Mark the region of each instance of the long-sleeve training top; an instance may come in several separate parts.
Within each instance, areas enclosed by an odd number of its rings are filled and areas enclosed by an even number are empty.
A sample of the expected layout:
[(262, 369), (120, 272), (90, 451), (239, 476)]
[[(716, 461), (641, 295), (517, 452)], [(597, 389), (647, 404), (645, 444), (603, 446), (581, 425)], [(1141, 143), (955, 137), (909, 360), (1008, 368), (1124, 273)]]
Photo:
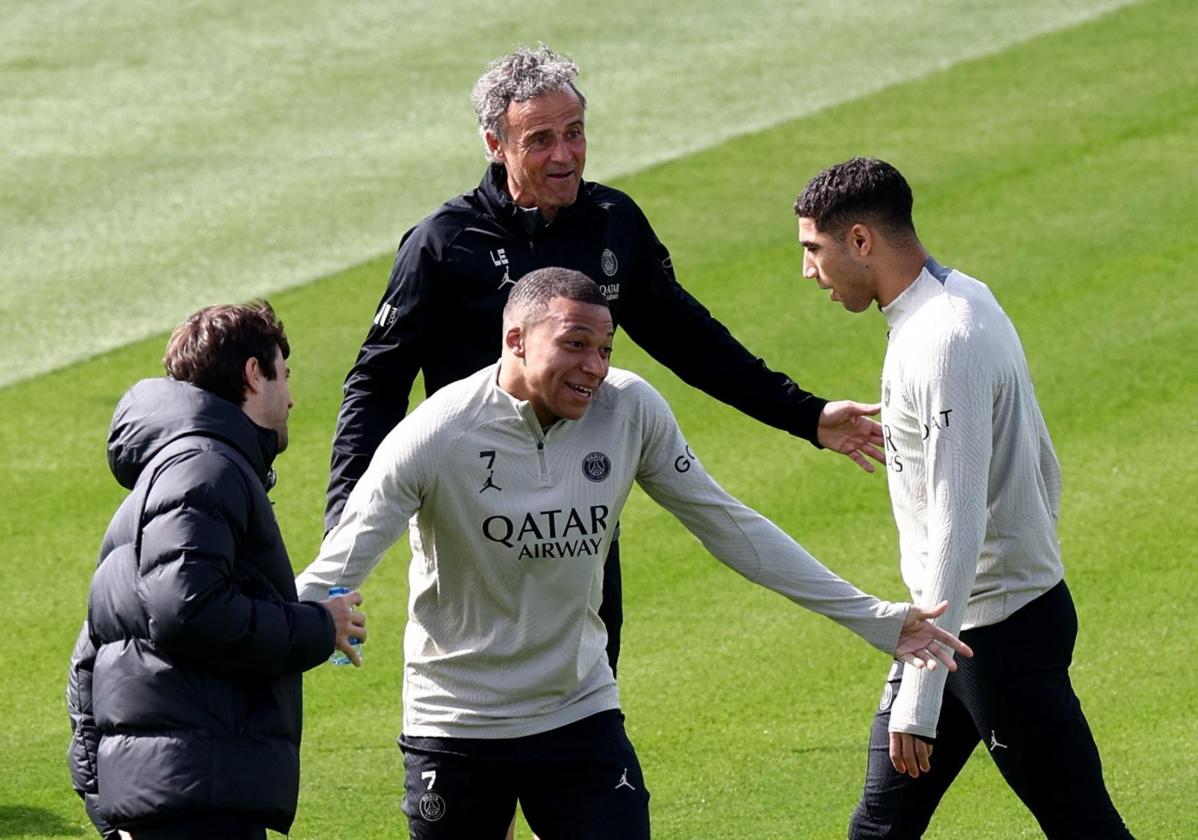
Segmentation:
[[(902, 575), (915, 603), (929, 606), (948, 599), (949, 611), (936, 623), (950, 632), (998, 623), (1058, 583), (1064, 577), (1056, 531), (1061, 489), (1059, 465), (1033, 389), (1024, 353), (1015, 328), (986, 285), (930, 259), (914, 283), (882, 310), (890, 327), (882, 379), (882, 418), (890, 495), (900, 540)], [(934, 737), (947, 671), (927, 672), (907, 665), (891, 715), (890, 730)]]
[(415, 736), (513, 738), (551, 730), (619, 705), (618, 690), (605, 654), (605, 628), (599, 617), (603, 559), (634, 480), (693, 533), (712, 554), (744, 576), (834, 620), (889, 654), (895, 650), (908, 605), (877, 600), (837, 577), (769, 521), (728, 495), (707, 473), (688, 446), (663, 398), (638, 375), (612, 368), (581, 420), (559, 420), (544, 432), (530, 404), (506, 393), (497, 383), (497, 365), (437, 391), (388, 434), (349, 499), (339, 525), (328, 534), (317, 558), (296, 580), (302, 598), (323, 597), (331, 585), (359, 587), (387, 549), (411, 526), (410, 603), (405, 639), (404, 733)]

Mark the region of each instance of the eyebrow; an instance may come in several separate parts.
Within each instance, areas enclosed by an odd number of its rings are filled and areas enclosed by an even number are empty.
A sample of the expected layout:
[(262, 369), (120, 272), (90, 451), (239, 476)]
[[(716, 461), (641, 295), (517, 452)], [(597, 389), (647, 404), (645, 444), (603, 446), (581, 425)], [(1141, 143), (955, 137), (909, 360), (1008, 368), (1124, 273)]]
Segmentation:
[[(552, 133), (554, 130), (554, 124), (545, 124), (532, 127), (526, 130), (522, 136), (528, 138), (545, 133)], [(567, 124), (563, 128), (568, 129), (576, 127), (585, 127), (585, 120), (580, 118)]]
[[(582, 331), (591, 334), (598, 334), (598, 331), (587, 325), (579, 323), (565, 323), (561, 325), (561, 332), (566, 333), (576, 331)], [(607, 337), (613, 337), (616, 331), (614, 325), (607, 333)]]

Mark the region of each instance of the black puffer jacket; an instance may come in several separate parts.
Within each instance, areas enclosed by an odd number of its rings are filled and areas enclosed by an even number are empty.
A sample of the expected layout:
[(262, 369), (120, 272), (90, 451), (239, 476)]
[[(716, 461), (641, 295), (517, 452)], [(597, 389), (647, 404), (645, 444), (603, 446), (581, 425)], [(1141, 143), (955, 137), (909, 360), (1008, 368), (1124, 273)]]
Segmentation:
[(68, 755), (74, 784), (102, 835), (164, 816), (180, 817), (192, 812), (235, 812), (285, 834), (294, 818), (298, 795), (303, 672), (325, 660), (334, 649), (335, 628), (331, 616), (321, 605), (297, 602), (293, 573), (266, 491), (277, 435), (254, 425), (239, 407), (186, 383), (159, 378), (138, 383), (120, 400), (109, 435), (109, 465), (119, 483), (132, 490), (109, 524), (89, 593), (88, 616), (71, 662), (67, 695), (74, 734)]

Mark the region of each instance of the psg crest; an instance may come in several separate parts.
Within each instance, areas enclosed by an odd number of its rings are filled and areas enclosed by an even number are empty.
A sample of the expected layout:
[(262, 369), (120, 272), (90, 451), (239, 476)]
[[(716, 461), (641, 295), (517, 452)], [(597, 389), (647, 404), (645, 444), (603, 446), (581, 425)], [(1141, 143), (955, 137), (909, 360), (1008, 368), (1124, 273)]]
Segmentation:
[(605, 248), (601, 256), (601, 266), (604, 273), (607, 277), (611, 277), (615, 275), (618, 269), (618, 261), (611, 249)]
[(422, 818), (429, 822), (435, 822), (439, 820), (444, 816), (446, 808), (446, 804), (443, 798), (438, 794), (432, 791), (428, 791), (422, 795), (418, 805), (420, 814)]
[(582, 470), (585, 477), (594, 482), (598, 482), (603, 480), (609, 475), (611, 468), (611, 464), (609, 459), (603, 452), (592, 452), (583, 459), (582, 466)]

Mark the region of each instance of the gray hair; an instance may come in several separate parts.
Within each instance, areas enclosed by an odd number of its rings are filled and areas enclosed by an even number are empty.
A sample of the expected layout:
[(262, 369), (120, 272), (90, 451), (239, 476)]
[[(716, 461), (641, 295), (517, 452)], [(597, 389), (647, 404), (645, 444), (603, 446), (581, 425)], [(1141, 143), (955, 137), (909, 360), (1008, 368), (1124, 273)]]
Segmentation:
[(545, 267), (525, 274), (511, 289), (503, 313), (504, 331), (512, 326), (519, 325), (527, 327), (540, 321), (545, 315), (552, 300), (559, 297), (578, 302), (610, 308), (606, 296), (595, 282), (582, 272), (560, 267)]
[(494, 156), (486, 145), (485, 136), (488, 131), (506, 142), (505, 119), (508, 106), (513, 102), (524, 102), (541, 95), (569, 88), (577, 95), (585, 112), (586, 98), (573, 83), (579, 72), (578, 66), (568, 57), (555, 53), (541, 42), (536, 50), (520, 45), (511, 53), (491, 62), (483, 76), (476, 83), (472, 92), (472, 100), (477, 117), (487, 159), (494, 162)]

